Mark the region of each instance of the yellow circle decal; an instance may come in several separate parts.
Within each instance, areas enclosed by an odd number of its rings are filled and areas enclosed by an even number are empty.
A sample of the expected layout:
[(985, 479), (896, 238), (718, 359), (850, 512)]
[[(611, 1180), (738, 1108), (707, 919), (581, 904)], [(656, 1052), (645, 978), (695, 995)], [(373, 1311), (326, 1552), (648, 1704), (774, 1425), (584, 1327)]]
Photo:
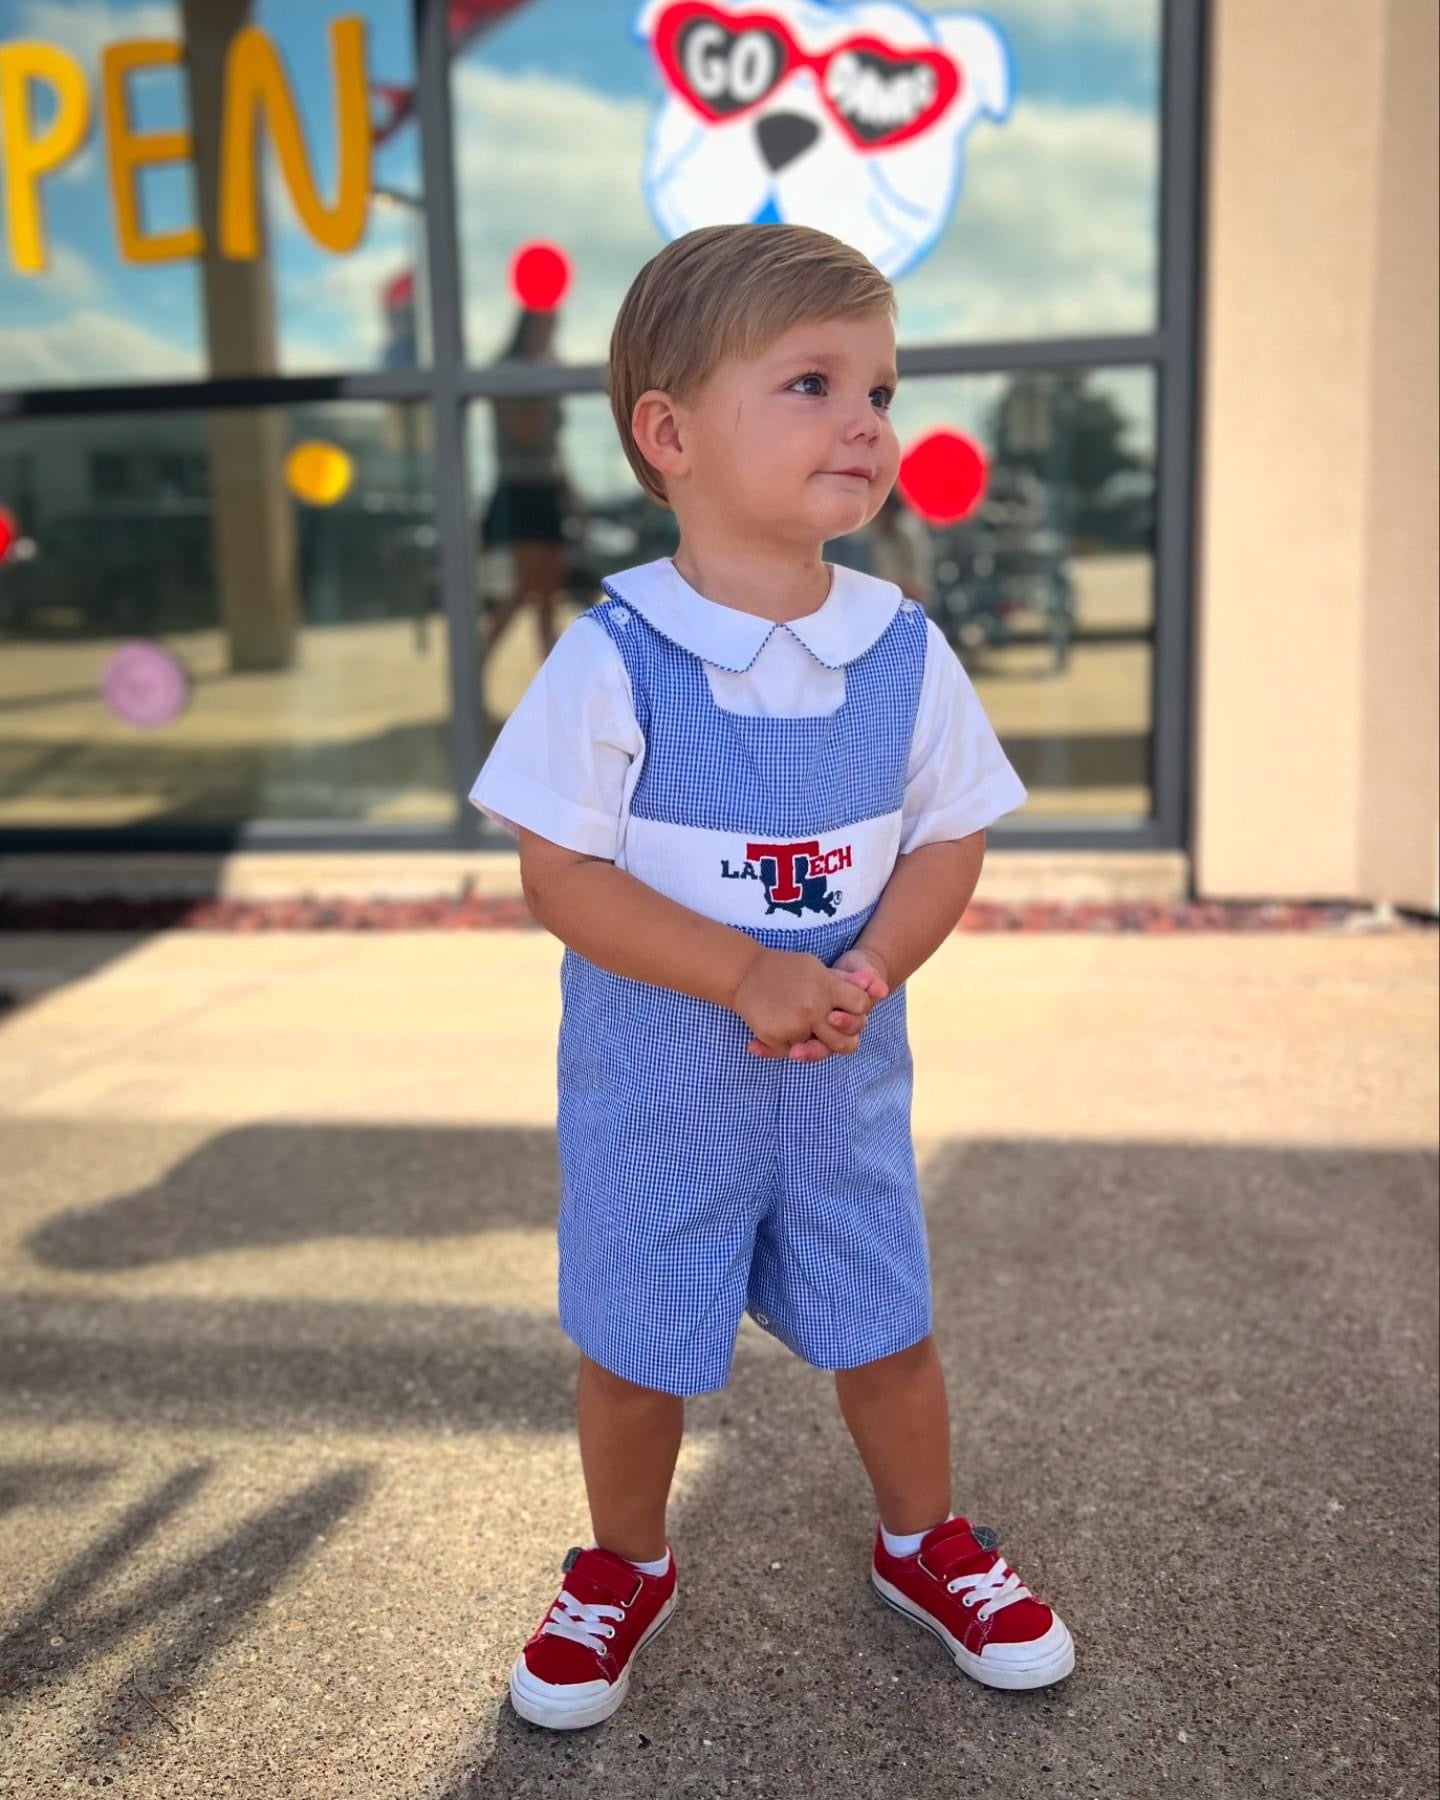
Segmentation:
[(313, 505), (330, 505), (342, 498), (349, 488), (354, 472), (352, 460), (342, 449), (319, 440), (308, 440), (298, 444), (287, 454), (285, 476), (288, 487), (296, 497)]

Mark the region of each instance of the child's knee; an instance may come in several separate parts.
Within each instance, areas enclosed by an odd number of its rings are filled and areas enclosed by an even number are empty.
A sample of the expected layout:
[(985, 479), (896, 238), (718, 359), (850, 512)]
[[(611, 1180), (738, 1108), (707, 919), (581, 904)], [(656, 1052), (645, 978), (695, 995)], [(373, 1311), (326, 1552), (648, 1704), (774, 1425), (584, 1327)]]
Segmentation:
[(581, 1376), (596, 1390), (613, 1399), (638, 1402), (645, 1399), (679, 1403), (678, 1397), (667, 1392), (638, 1384), (617, 1374), (580, 1352)]
[(904, 1378), (928, 1365), (934, 1353), (933, 1334), (927, 1333), (925, 1337), (904, 1349), (868, 1363), (836, 1371), (837, 1380), (841, 1382), (865, 1381), (871, 1379), (882, 1382), (888, 1378)]

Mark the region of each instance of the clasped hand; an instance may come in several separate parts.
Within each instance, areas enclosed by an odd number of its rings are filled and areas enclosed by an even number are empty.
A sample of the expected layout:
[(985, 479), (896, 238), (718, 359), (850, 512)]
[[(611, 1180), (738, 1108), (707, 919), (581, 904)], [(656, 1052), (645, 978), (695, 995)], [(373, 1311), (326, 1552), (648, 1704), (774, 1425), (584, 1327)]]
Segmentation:
[(746, 1047), (752, 1055), (818, 1062), (832, 1054), (854, 1053), (871, 1007), (890, 993), (884, 962), (876, 953), (856, 947), (828, 966), (809, 953), (762, 951), (751, 964), (737, 988), (733, 1007), (756, 1034)]

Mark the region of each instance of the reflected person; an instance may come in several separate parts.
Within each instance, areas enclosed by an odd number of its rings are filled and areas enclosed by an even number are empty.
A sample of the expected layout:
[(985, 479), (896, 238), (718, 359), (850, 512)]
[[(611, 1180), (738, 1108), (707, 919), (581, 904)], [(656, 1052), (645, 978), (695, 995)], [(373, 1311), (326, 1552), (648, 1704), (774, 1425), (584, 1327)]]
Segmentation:
[[(557, 396), (540, 394), (522, 397), (498, 397), (491, 403), (497, 482), (481, 525), (484, 547), (509, 550), (513, 588), (488, 615), (481, 658), (485, 660), (521, 606), (531, 600), (537, 609), (543, 653), (548, 656), (557, 639), (555, 609), (558, 594), (565, 590), (568, 564), (567, 520), (579, 521), (582, 510), (563, 466), (558, 441), (565, 408)], [(557, 312), (522, 307), (510, 342), (499, 359), (499, 363), (553, 363), (552, 345)]]
[(870, 572), (878, 578), (895, 583), (904, 595), (928, 608), (934, 586), (934, 551), (929, 531), (924, 522), (903, 500), (897, 487), (890, 490), (869, 528)]

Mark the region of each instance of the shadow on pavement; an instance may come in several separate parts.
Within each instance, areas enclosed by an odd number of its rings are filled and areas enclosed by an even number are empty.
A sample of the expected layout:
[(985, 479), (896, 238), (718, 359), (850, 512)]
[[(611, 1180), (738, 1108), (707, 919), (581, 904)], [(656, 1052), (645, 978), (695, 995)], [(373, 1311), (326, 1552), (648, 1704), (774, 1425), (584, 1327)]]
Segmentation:
[[(114, 1691), (99, 1730), (113, 1736), (122, 1730), (137, 1738), (171, 1717), (155, 1705), (156, 1694), (183, 1701), (189, 1691), (185, 1684), (219, 1644), (225, 1642), (305, 1558), (321, 1535), (362, 1499), (368, 1479), (358, 1467), (324, 1477), (262, 1512), (123, 1601), (98, 1605), (93, 1597), (146, 1539), (162, 1531), (196, 1495), (208, 1472), (203, 1464), (179, 1470), (126, 1512), (106, 1535), (72, 1560), (0, 1640), (0, 1666), (5, 1672), (0, 1708), (62, 1681), (82, 1666), (105, 1656), (127, 1638), (147, 1642), (159, 1634), (144, 1629), (168, 1620), (174, 1609), (189, 1608), (189, 1618), (136, 1666)], [(70, 1636), (57, 1638), (51, 1628), (55, 1619), (66, 1619)]]
[[(1079, 1665), (1066, 1683), (1028, 1696), (987, 1691), (957, 1673), (933, 1638), (883, 1607), (866, 1584), (873, 1513), (865, 1475), (837, 1416), (832, 1383), (747, 1326), (727, 1390), (688, 1402), (688, 1429), (712, 1434), (717, 1450), (671, 1515), (681, 1585), (677, 1619), (641, 1657), (626, 1706), (595, 1731), (548, 1734), (477, 1694), (473, 1759), (415, 1777), (403, 1796), (666, 1795), (812, 1791), (891, 1800), (965, 1793), (1241, 1796), (1432, 1792), (1437, 1423), (1435, 1283), (1436, 1156), (1424, 1151), (957, 1140), (925, 1169), (937, 1326), (951, 1396), (955, 1509), (998, 1529), (1001, 1550), (1072, 1625)], [(9, 1416), (249, 1432), (570, 1430), (575, 1353), (552, 1316), (476, 1306), (120, 1296), (89, 1286), (58, 1292), (34, 1285), (1, 1298), (0, 1409)], [(154, 1187), (48, 1221), (29, 1242), (43, 1268), (107, 1271), (242, 1246), (357, 1234), (396, 1239), (554, 1222), (554, 1144), (550, 1133), (260, 1128), (225, 1133)], [(111, 1648), (156, 1610), (189, 1601), (222, 1565), (254, 1566), (218, 1619), (195, 1623), (136, 1673), (147, 1694), (187, 1675), (366, 1490), (363, 1468), (325, 1478), (92, 1622), (92, 1649), (49, 1646), (42, 1622), (58, 1604), (73, 1605), (204, 1476), (184, 1467), (68, 1568), (8, 1636), (21, 1690), (62, 1682), (79, 1657)], [(499, 1634), (504, 1670), (559, 1589), (561, 1557), (581, 1527), (520, 1567), (494, 1604), (526, 1626)], [(455, 1631), (472, 1631), (473, 1602), (457, 1596)]]
[(96, 1484), (108, 1480), (115, 1472), (114, 1465), (93, 1463), (54, 1464), (41, 1462), (10, 1461), (0, 1463), (0, 1515), (23, 1507), (40, 1505), (61, 1506), (75, 1504)]
[(32, 1234), (24, 1247), (44, 1266), (77, 1271), (121, 1270), (226, 1250), (291, 1244), (334, 1236), (422, 1241), (428, 1238), (505, 1227), (553, 1227), (560, 1181), (554, 1131), (503, 1129), (488, 1131), (405, 1128), (348, 1129), (279, 1123), (220, 1132), (155, 1184), (87, 1208), (56, 1213)]

